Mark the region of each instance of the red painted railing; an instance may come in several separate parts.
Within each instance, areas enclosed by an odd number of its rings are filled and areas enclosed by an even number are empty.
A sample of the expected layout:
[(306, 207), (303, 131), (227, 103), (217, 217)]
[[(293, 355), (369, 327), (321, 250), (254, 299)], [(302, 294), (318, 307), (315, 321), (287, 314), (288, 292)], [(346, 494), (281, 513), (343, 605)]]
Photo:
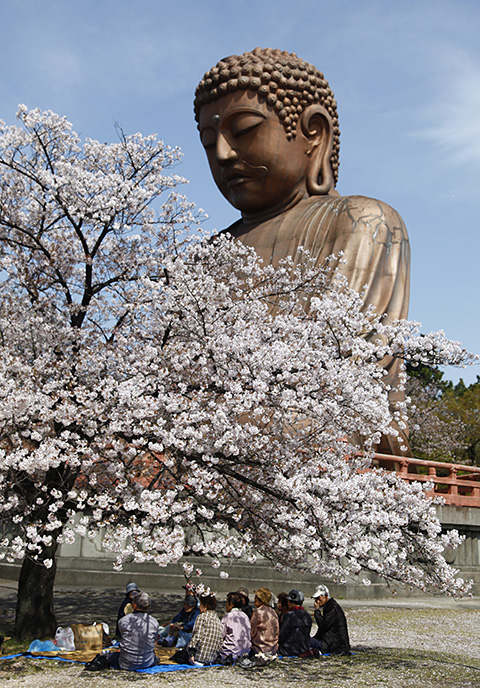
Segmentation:
[(373, 465), (390, 471), (394, 471), (405, 480), (410, 482), (415, 481), (425, 482), (432, 481), (435, 489), (429, 494), (443, 496), (447, 505), (480, 507), (480, 468), (476, 467), (417, 459), (380, 454), (376, 454)]

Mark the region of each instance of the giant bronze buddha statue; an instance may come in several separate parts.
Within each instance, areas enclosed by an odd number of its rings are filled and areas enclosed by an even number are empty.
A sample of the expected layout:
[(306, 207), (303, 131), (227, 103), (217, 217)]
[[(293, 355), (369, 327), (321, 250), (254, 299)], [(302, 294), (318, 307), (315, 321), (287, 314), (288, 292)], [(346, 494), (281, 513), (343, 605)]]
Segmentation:
[[(214, 180), (221, 192), (233, 206), (241, 212), (241, 218), (226, 230), (238, 240), (254, 248), (267, 265), (290, 255), (295, 264), (303, 257), (298, 247), (306, 248), (319, 266), (328, 256), (342, 254), (342, 260), (337, 259), (338, 270), (347, 277), (350, 287), (364, 294), (364, 305), (373, 304), (377, 312), (392, 320), (406, 318), (408, 309), (410, 252), (407, 231), (399, 214), (384, 202), (363, 196), (340, 196), (335, 187), (338, 178), (339, 158), (339, 130), (335, 97), (322, 73), (295, 55), (277, 50), (257, 48), (240, 56), (233, 55), (222, 60), (206, 74), (197, 87), (194, 107), (200, 135)], [(405, 433), (400, 431), (398, 438), (384, 438), (378, 450), (400, 455), (400, 447), (408, 444)], [(382, 363), (387, 371), (387, 383), (395, 387), (399, 372), (399, 361), (385, 359)]]

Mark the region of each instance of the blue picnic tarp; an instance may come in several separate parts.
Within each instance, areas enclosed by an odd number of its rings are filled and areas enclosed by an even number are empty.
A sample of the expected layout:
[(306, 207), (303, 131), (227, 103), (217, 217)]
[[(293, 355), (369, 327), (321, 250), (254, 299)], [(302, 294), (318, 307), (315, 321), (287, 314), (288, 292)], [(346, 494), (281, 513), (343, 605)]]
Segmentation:
[[(187, 664), (163, 664), (144, 669), (137, 670), (135, 673), (153, 674), (170, 672), (174, 671), (191, 669), (208, 668)], [(35, 654), (33, 656), (29, 650), (29, 652), (7, 655), (1, 655), (0, 659), (12, 659), (20, 657), (43, 659), (48, 659), (58, 661), (81, 663), (85, 664), (87, 662), (71, 658), (65, 658), (57, 656)], [(223, 666), (221, 665), (209, 665), (212, 666)]]
[(155, 674), (160, 673), (170, 672), (178, 670), (197, 669), (216, 667), (223, 665), (217, 664), (213, 665), (209, 665), (206, 667), (187, 664), (171, 664), (169, 665), (165, 664), (163, 665), (158, 665), (145, 669), (140, 669), (135, 673)]

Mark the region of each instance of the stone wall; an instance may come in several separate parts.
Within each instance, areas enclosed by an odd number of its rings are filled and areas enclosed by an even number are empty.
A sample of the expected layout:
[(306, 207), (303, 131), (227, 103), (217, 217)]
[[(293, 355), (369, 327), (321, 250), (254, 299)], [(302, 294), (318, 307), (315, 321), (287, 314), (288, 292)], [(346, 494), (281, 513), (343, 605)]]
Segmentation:
[[(113, 569), (114, 555), (104, 550), (99, 537), (92, 541), (81, 539), (71, 545), (62, 545), (59, 550), (56, 585), (60, 587), (122, 588), (132, 579), (142, 588), (149, 591), (182, 593), (182, 586), (185, 582), (180, 566), (176, 564), (161, 568), (153, 564), (131, 564), (119, 573)], [(202, 582), (222, 594), (235, 589), (242, 585), (252, 590), (265, 585), (276, 593), (296, 587), (303, 590), (309, 596), (318, 582), (324, 582), (329, 585), (332, 595), (341, 599), (377, 599), (422, 593), (410, 592), (400, 584), (388, 587), (375, 576), (367, 574), (343, 584), (335, 584), (327, 580), (321, 581), (312, 575), (295, 573), (287, 575), (274, 571), (268, 561), (260, 559), (254, 566), (239, 562), (222, 568), (230, 574), (228, 579), (219, 578), (218, 571), (211, 568), (208, 560), (189, 558), (188, 561), (203, 570)], [(438, 508), (439, 518), (446, 529), (457, 528), (465, 537), (465, 541), (456, 552), (447, 552), (447, 560), (460, 570), (460, 575), (466, 579), (474, 578), (475, 584), (472, 594), (480, 596), (480, 508), (443, 506)], [(0, 578), (15, 580), (19, 572), (19, 564), (0, 563)], [(360, 578), (368, 578), (372, 584), (364, 586)]]

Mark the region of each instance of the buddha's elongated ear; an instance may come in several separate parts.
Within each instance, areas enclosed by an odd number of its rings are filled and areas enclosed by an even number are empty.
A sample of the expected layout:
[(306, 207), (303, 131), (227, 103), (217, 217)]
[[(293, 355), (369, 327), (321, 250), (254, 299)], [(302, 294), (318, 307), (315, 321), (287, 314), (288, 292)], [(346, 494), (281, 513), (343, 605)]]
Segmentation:
[(300, 120), (302, 131), (309, 143), (307, 151), (310, 161), (307, 172), (307, 190), (310, 195), (326, 195), (334, 188), (334, 179), (330, 161), (333, 143), (333, 126), (330, 116), (325, 108), (318, 104), (314, 104), (307, 107), (301, 115)]

